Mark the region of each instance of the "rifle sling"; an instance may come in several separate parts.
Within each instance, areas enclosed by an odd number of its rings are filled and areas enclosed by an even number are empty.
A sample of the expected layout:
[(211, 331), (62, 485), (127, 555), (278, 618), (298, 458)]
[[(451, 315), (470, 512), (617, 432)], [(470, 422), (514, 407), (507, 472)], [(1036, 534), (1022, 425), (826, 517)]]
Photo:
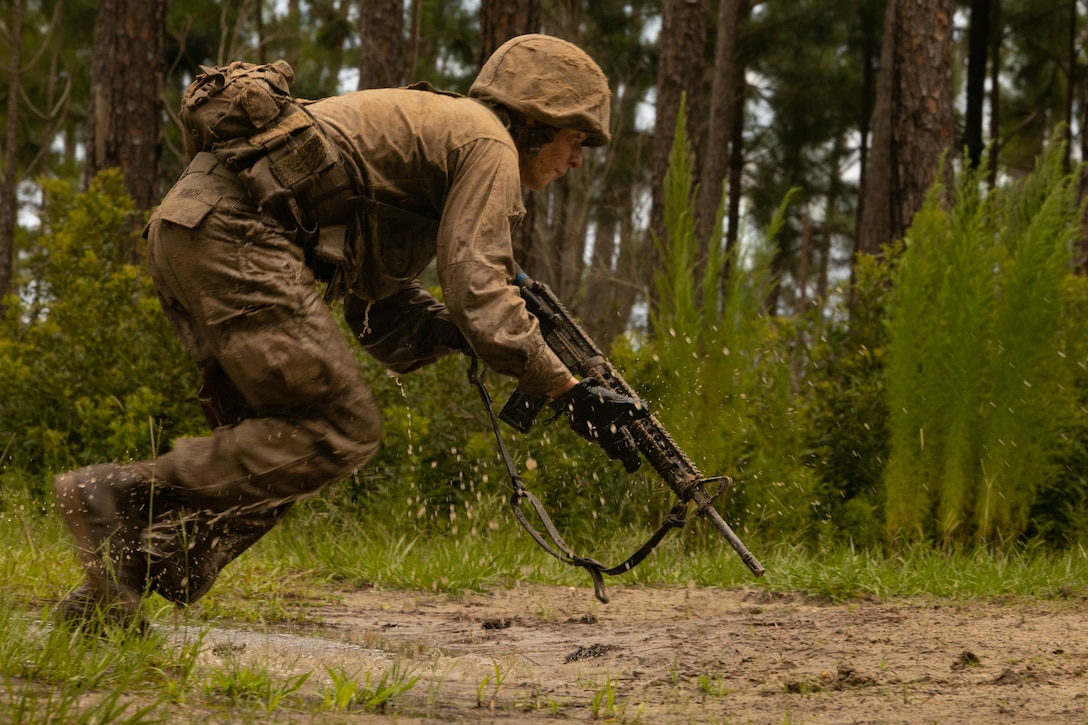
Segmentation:
[[(602, 576), (622, 574), (633, 568), (647, 557), (671, 529), (683, 526), (686, 520), (687, 502), (679, 502), (670, 510), (662, 524), (642, 546), (622, 563), (610, 568), (593, 559), (577, 555), (563, 539), (539, 499), (526, 488), (505, 443), (490, 395), (483, 381), (483, 374), (486, 368), (478, 374), (479, 361), (475, 355), (471, 355), (468, 373), (469, 380), (478, 391), (490, 418), (499, 450), (508, 472), (513, 490), (510, 497), (511, 508), (518, 521), (538, 545), (554, 557), (571, 565), (583, 568), (592, 576), (596, 598), (603, 603), (609, 603)], [(522, 499), (529, 501), (547, 533), (551, 543), (530, 523), (521, 506)]]

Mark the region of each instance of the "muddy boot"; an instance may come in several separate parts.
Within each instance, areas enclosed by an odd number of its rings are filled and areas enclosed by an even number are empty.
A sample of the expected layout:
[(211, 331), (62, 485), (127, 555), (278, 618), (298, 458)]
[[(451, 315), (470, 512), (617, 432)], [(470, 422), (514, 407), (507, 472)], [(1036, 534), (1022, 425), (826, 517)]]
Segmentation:
[(133, 600), (129, 594), (111, 585), (104, 592), (88, 580), (60, 601), (54, 611), (57, 620), (63, 624), (89, 632), (102, 634), (107, 626), (114, 626), (134, 630), (140, 633), (145, 633), (149, 627), (147, 621), (139, 615), (139, 598)]
[(194, 513), (172, 522), (156, 522), (150, 533), (148, 547), (152, 554), (150, 587), (166, 599), (179, 606), (186, 606), (194, 603), (204, 596), (213, 585), (222, 569), (251, 546), (278, 523), (291, 507), (291, 502), (270, 508), (245, 511), (229, 511), (215, 515), (207, 511)]
[(78, 557), (87, 575), (87, 583), (73, 592), (60, 605), (65, 618), (93, 615), (95, 609), (105, 611), (109, 618), (133, 620), (136, 616), (145, 586), (146, 568), (140, 548), (141, 510), (146, 514), (151, 494), (149, 478), (141, 475), (143, 466), (122, 466), (115, 464), (102, 464), (55, 476), (54, 487), (62, 519), (73, 536)]

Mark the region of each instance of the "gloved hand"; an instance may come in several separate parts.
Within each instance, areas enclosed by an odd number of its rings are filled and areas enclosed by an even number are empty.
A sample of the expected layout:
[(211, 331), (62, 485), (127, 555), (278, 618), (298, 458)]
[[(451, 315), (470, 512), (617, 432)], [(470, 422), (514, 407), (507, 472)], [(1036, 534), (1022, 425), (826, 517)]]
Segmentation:
[(621, 461), (629, 473), (636, 471), (642, 463), (633, 438), (625, 426), (630, 422), (648, 417), (650, 413), (648, 406), (644, 401), (614, 392), (592, 377), (583, 379), (568, 392), (551, 403), (554, 410), (567, 415), (571, 429), (585, 439), (601, 446), (610, 459)]

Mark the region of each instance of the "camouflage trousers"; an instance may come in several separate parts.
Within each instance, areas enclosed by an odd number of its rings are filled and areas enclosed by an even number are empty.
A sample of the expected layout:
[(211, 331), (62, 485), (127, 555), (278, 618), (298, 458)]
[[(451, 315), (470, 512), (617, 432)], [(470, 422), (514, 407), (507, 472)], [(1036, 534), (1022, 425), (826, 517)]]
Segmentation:
[[(380, 413), (351, 348), (324, 300), (290, 232), (258, 210), (235, 176), (219, 165), (211, 154), (200, 153), (164, 200), (147, 228), (149, 265), (164, 311), (196, 363), (203, 383), (198, 398), (212, 433), (206, 437), (178, 439), (171, 451), (155, 460), (145, 490), (138, 495), (152, 510), (139, 544), (145, 565), (125, 575), (145, 580), (124, 582), (134, 590), (155, 590), (174, 603), (191, 603), (204, 594), (224, 567), (278, 523), (293, 503), (349, 476), (375, 455), (381, 435)], [(147, 471), (147, 463), (135, 465), (134, 470)]]

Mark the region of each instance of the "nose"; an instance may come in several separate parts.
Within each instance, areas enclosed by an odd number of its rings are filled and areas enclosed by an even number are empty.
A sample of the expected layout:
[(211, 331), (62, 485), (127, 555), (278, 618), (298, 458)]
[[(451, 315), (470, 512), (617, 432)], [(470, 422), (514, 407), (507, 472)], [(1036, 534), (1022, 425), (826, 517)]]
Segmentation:
[(576, 169), (580, 167), (583, 162), (582, 149), (580, 145), (572, 148), (568, 161), (569, 166)]

